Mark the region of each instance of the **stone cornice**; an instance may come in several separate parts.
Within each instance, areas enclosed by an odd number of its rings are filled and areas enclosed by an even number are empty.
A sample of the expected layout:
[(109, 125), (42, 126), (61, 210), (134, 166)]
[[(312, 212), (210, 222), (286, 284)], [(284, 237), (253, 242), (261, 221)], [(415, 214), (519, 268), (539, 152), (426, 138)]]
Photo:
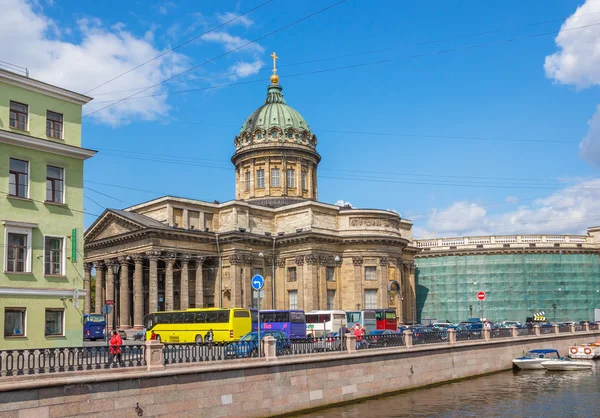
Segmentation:
[(486, 255), (504, 255), (511, 254), (515, 255), (530, 254), (600, 254), (600, 248), (586, 247), (588, 248), (566, 247), (557, 248), (553, 247), (523, 247), (521, 248), (515, 247), (513, 248), (461, 249), (451, 250), (423, 251), (418, 253), (415, 257), (418, 258), (427, 258), (451, 256)]
[(49, 140), (37, 138), (37, 137), (12, 132), (0, 129), (0, 143), (18, 146), (29, 149), (51, 153), (63, 156), (85, 160), (95, 155), (97, 151), (69, 145)]
[(26, 89), (50, 96), (76, 104), (83, 105), (92, 100), (91, 97), (68, 90), (30, 78), (4, 70), (0, 70), (0, 81)]

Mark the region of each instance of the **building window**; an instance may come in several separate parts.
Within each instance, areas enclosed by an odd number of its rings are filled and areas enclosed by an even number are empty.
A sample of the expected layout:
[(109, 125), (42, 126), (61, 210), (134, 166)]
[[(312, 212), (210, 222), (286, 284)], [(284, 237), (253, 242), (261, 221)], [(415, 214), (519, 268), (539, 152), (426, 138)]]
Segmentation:
[(246, 191), (250, 191), (250, 173), (251, 172), (247, 171), (245, 173), (245, 189)]
[(273, 138), (277, 138), (278, 134), (278, 132), (276, 131), (272, 131), (271, 133), (271, 137)]
[(307, 190), (307, 172), (305, 171), (301, 171), (301, 184), (302, 190)]
[(200, 213), (197, 211), (188, 210), (188, 228), (192, 230), (199, 230), (200, 226)]
[(258, 169), (256, 173), (256, 187), (259, 188), (263, 188), (265, 187), (264, 180), (264, 170), (262, 169)]
[(372, 280), (377, 280), (376, 273), (376, 267), (374, 266), (366, 266), (365, 269), (365, 280), (369, 280), (374, 281)]
[(10, 104), (10, 127), (18, 129), (23, 131), (27, 131), (28, 125), (28, 105), (23, 104), (11, 101)]
[(376, 309), (377, 307), (377, 290), (375, 289), (368, 289), (364, 291), (364, 309)]
[(62, 139), (63, 115), (53, 112), (47, 110), (47, 120), (46, 135), (53, 138)]
[(11, 272), (26, 272), (28, 263), (27, 257), (28, 253), (28, 234), (8, 233), (7, 236), (8, 240), (7, 249), (7, 258), (6, 271)]
[(271, 171), (271, 186), (274, 187), (280, 187), (280, 169), (278, 168), (273, 168)]
[(335, 297), (336, 291), (334, 290), (327, 290), (327, 310), (334, 310), (335, 308)]
[(326, 281), (331, 281), (331, 282), (335, 281), (335, 267), (328, 266), (327, 268), (326, 266)]
[(289, 292), (288, 290), (289, 308), (291, 310), (297, 310), (298, 308), (298, 291), (296, 290), (290, 290)]
[(64, 310), (60, 309), (46, 309), (45, 316), (45, 336), (64, 336)]
[(293, 139), (293, 133), (290, 131), (288, 131), (287, 134), (287, 138), (289, 139)]
[(295, 171), (292, 169), (287, 169), (286, 177), (287, 185), (288, 188), (294, 188), (295, 186)]
[(25, 327), (26, 321), (26, 310), (21, 308), (6, 308), (4, 318), (4, 337), (22, 337), (26, 336), (26, 331)]
[(45, 237), (44, 245), (45, 253), (45, 263), (44, 275), (64, 275), (63, 268), (63, 251), (64, 239), (59, 237)]
[(295, 281), (297, 280), (296, 271), (296, 267), (288, 267), (287, 272), (288, 270), (288, 281)]
[(205, 231), (212, 231), (213, 229), (213, 214), (211, 213), (204, 213), (204, 225)]
[(183, 228), (183, 209), (173, 208), (173, 226), (176, 228)]
[(10, 158), (9, 177), (9, 195), (24, 198), (28, 198), (28, 169), (29, 163), (26, 161)]
[(50, 202), (59, 203), (64, 203), (63, 194), (64, 172), (63, 168), (56, 167), (52, 166), (47, 166), (46, 191), (46, 201)]

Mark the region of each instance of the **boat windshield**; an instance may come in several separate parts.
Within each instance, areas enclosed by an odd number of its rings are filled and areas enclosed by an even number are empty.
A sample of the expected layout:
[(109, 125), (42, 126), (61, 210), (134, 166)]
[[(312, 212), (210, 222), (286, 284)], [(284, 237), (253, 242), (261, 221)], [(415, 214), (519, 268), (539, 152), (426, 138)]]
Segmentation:
[(558, 351), (554, 350), (533, 350), (528, 352), (525, 356), (527, 358), (560, 358)]

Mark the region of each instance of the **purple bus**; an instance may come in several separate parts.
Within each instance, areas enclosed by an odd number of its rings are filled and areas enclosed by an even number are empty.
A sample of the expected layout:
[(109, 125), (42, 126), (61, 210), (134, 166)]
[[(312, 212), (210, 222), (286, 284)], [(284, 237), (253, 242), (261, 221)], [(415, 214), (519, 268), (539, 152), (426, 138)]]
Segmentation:
[[(288, 337), (286, 338), (295, 339), (306, 338), (306, 323), (304, 311), (298, 310), (260, 310), (261, 331), (272, 331), (270, 330), (282, 331)], [(258, 327), (258, 319), (256, 314), (256, 310), (251, 310), (252, 318), (252, 327), (253, 331), (256, 331)]]

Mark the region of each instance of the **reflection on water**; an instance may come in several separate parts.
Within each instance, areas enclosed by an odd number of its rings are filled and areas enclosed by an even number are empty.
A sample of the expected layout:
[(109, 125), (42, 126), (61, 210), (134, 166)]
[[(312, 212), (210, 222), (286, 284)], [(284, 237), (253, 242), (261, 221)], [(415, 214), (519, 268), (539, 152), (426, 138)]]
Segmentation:
[[(505, 372), (475, 379), (429, 388), (311, 413), (305, 417), (390, 417), (429, 416), (453, 418), (466, 417), (600, 417), (600, 373), (596, 367), (591, 371), (549, 372), (544, 370), (534, 371)], [(596, 366), (600, 366), (600, 362), (596, 362)]]

